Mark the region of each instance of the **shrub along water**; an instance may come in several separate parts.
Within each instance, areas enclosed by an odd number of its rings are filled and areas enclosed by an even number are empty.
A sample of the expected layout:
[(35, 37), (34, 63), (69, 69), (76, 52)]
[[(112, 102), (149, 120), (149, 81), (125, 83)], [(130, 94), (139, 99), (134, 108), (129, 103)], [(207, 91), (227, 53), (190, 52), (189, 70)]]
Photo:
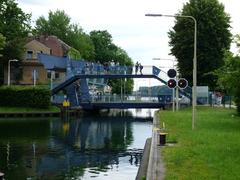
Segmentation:
[(165, 146), (162, 151), (166, 168), (166, 179), (229, 179), (227, 180), (236, 179), (240, 179), (240, 159), (239, 152), (240, 146), (239, 142), (240, 136), (240, 117), (236, 115), (235, 109), (230, 109), (206, 107), (198, 107), (196, 129), (194, 130), (191, 129), (191, 109), (185, 109), (178, 112), (161, 111), (159, 115), (162, 123), (163, 121), (166, 125), (166, 129), (168, 133), (167, 142), (178, 142), (173, 146)]
[(36, 87), (29, 87), (15, 86), (11, 86), (9, 87), (1, 87), (0, 90), (0, 106), (5, 107), (23, 107), (42, 108), (47, 108), (51, 105), (50, 104), (51, 93), (49, 89)]

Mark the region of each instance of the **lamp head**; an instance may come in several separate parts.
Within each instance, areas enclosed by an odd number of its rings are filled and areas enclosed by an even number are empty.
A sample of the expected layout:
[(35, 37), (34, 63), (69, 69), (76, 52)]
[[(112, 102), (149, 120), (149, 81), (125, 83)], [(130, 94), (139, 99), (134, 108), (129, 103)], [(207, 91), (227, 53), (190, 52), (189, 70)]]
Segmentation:
[(145, 16), (153, 16), (151, 17), (163, 16), (162, 14), (145, 14)]

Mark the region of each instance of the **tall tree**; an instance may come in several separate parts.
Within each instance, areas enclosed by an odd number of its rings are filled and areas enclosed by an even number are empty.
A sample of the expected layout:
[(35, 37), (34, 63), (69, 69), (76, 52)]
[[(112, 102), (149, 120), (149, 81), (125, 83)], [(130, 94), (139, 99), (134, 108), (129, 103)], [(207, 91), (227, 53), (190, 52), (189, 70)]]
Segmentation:
[(117, 51), (117, 46), (112, 43), (112, 37), (110, 33), (109, 34), (106, 30), (104, 31), (91, 31), (90, 34), (90, 38), (92, 39), (95, 49), (95, 56), (97, 60), (101, 63), (112, 61), (115, 56), (115, 52)]
[[(112, 41), (112, 37), (110, 33), (109, 34), (106, 30), (104, 31), (94, 31), (90, 32), (90, 36), (94, 44), (95, 48), (95, 53), (96, 61), (98, 61), (103, 64), (110, 61), (114, 60), (115, 63), (119, 62), (118, 63), (123, 66), (125, 65), (128, 66), (132, 66), (133, 64), (132, 60), (131, 59), (126, 52), (121, 48), (115, 45)], [(130, 93), (132, 92), (133, 88), (133, 80), (131, 79), (127, 79), (126, 81), (116, 80), (113, 79), (109, 81), (109, 84), (112, 88), (112, 92), (115, 93), (120, 94), (121, 92), (121, 86), (125, 86), (125, 92), (129, 94)], [(122, 84), (125, 83), (125, 85)]]
[[(216, 85), (217, 77), (211, 73), (210, 73), (223, 65), (224, 50), (230, 48), (231, 38), (231, 34), (229, 30), (230, 26), (230, 17), (224, 11), (224, 6), (216, 0), (191, 0), (184, 5), (182, 11), (179, 12), (179, 15), (186, 15), (195, 17), (197, 21), (197, 77), (198, 85), (208, 85), (212, 90)], [(192, 86), (193, 55), (194, 41), (194, 22), (189, 18), (175, 18), (175, 24), (172, 30), (169, 31), (169, 36), (170, 40), (169, 44), (171, 47), (171, 54), (175, 56), (178, 62), (178, 68), (181, 76), (186, 78)]]
[(1, 52), (5, 45), (5, 41), (6, 39), (0, 32), (0, 57), (2, 57), (2, 56)]
[(94, 45), (89, 35), (84, 32), (82, 28), (78, 25), (77, 24), (73, 24), (72, 26), (71, 24), (71, 30), (68, 34), (68, 38), (67, 43), (79, 51), (83, 59), (88, 60), (94, 60), (95, 56), (94, 55)]
[(240, 56), (234, 56), (233, 53), (226, 51), (225, 56), (224, 66), (223, 66), (215, 71), (215, 73), (218, 77), (218, 83), (219, 87), (227, 93), (227, 94), (232, 95), (234, 96), (235, 102), (237, 106), (237, 110), (239, 115), (240, 115), (240, 85), (239, 81), (240, 73)]
[(18, 7), (17, 3), (13, 0), (1, 0), (0, 3), (0, 33), (6, 38), (5, 40), (6, 42), (4, 47), (1, 52), (2, 56), (1, 58), (0, 56), (0, 84), (4, 83), (3, 82), (3, 68), (4, 64), (6, 64), (9, 59), (17, 59), (21, 60), (23, 52), (24, 52), (24, 47), (25, 39), (30, 31), (30, 21), (31, 15), (25, 13)]
[(90, 60), (94, 58), (94, 46), (90, 38), (87, 34), (83, 32), (82, 28), (79, 25), (75, 24), (71, 24), (71, 19), (64, 11), (58, 10), (54, 12), (52, 11), (49, 12), (47, 20), (46, 18), (42, 16), (37, 19), (36, 24), (35, 30), (35, 34), (40, 35), (44, 34), (47, 35), (54, 35), (56, 36), (72, 47), (80, 53), (81, 57), (87, 60)]
[(71, 28), (70, 21), (71, 20), (69, 16), (63, 11), (59, 10), (55, 11), (56, 12), (49, 11), (48, 15), (48, 19), (44, 19), (46, 18), (43, 16), (39, 17), (36, 21), (36, 26), (35, 30), (37, 34), (42, 35), (40, 34), (50, 35), (54, 35), (56, 36), (65, 42), (67, 41), (67, 35)]

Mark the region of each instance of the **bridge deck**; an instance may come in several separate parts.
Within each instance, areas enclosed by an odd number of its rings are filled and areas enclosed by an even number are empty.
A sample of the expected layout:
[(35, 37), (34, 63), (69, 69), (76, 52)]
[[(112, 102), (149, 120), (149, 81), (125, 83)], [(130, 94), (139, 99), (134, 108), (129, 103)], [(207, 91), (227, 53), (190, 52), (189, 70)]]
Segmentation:
[(130, 108), (142, 109), (147, 108), (145, 109), (153, 108), (160, 109), (158, 108), (162, 108), (164, 109), (167, 105), (171, 105), (170, 104), (166, 104), (157, 102), (149, 102), (133, 103), (111, 102), (103, 102), (105, 103), (97, 102), (93, 102), (89, 103), (87, 102), (85, 103), (79, 103), (80, 106), (84, 109), (132, 109)]

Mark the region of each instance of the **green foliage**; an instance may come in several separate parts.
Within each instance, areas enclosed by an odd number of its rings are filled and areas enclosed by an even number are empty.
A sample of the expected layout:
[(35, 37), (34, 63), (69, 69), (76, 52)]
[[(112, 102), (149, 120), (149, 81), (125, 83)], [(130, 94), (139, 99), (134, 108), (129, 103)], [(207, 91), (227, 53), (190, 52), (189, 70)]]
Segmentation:
[[(219, 0), (190, 0), (188, 4), (187, 2), (179, 13), (179, 15), (186, 15), (195, 17), (197, 24), (197, 77), (198, 85), (208, 85), (212, 89), (216, 86), (217, 78), (214, 74), (209, 73), (222, 66), (223, 65), (224, 49), (229, 49), (231, 41), (230, 24), (230, 18), (224, 11), (224, 6), (217, 1)], [(194, 23), (192, 19), (188, 18), (176, 18), (175, 24), (173, 28), (169, 33), (170, 40), (169, 44), (171, 47), (171, 54), (175, 56), (178, 61), (178, 68), (181, 75), (187, 79), (191, 87), (192, 81), (193, 62), (194, 34)]]
[(0, 57), (2, 57), (1, 51), (4, 47), (5, 46), (5, 42), (6, 38), (0, 33)]
[(240, 85), (239, 81), (240, 73), (240, 58), (239, 56), (235, 56), (230, 52), (225, 52), (225, 57), (224, 66), (215, 71), (215, 75), (217, 75), (218, 79), (218, 83), (219, 87), (225, 91), (229, 94), (233, 95), (235, 99), (235, 102), (237, 106), (237, 110), (240, 115)]
[(2, 56), (0, 56), (0, 85), (3, 84), (4, 75), (3, 70), (4, 65), (8, 62), (9, 59), (16, 59), (21, 60), (24, 49), (25, 38), (26, 38), (28, 33), (30, 30), (30, 20), (31, 16), (30, 14), (26, 14), (19, 8), (15, 2), (15, 0), (1, 0), (0, 3), (0, 32), (5, 38), (5, 44), (3, 48), (2, 44), (3, 40), (1, 35), (0, 41), (1, 41), (0, 45), (2, 49), (0, 54), (2, 54)]
[(58, 10), (54, 12), (50, 11), (48, 15), (48, 20), (47, 18), (46, 20), (44, 16), (39, 17), (36, 21), (36, 26), (35, 30), (37, 34), (42, 35), (40, 34), (50, 35), (54, 35), (56, 36), (65, 42), (67, 42), (67, 34), (70, 30), (71, 29), (70, 24), (70, 18), (64, 11)]
[(91, 31), (90, 34), (90, 38), (92, 39), (95, 49), (95, 56), (97, 60), (101, 63), (109, 62), (112, 60), (117, 49), (117, 48), (112, 42), (112, 38), (111, 34), (109, 34), (106, 30), (104, 31)]
[(94, 49), (94, 45), (89, 35), (83, 32), (82, 28), (80, 26), (73, 24), (75, 25), (71, 25), (71, 30), (68, 34), (68, 39), (66, 42), (73, 47), (79, 51), (83, 59), (88, 60), (93, 60), (95, 57)]
[[(117, 62), (121, 65), (131, 66), (133, 65), (133, 61), (123, 49), (115, 45), (112, 41), (112, 36), (106, 31), (92, 31), (91, 33), (90, 31), (90, 36), (94, 44), (95, 50), (95, 56), (98, 61), (103, 64), (112, 60), (116, 63)], [(123, 82), (122, 85), (120, 79), (113, 79), (109, 81), (109, 85), (112, 87), (112, 92), (115, 93), (120, 94), (121, 92), (121, 85), (123, 86)], [(132, 92), (133, 88), (133, 81), (132, 79), (128, 79), (125, 83), (125, 92), (126, 94), (130, 94)]]
[(21, 59), (23, 51), (23, 48), (24, 40), (27, 36), (30, 30), (30, 21), (31, 15), (29, 14), (25, 14), (17, 5), (14, 0), (2, 0), (0, 4), (0, 33), (6, 38), (6, 42), (5, 46), (3, 50), (3, 56), (1, 59), (1, 61), (5, 60), (5, 62), (9, 60), (10, 59)]
[(24, 87), (3, 87), (1, 88), (0, 89), (0, 98), (1, 96), (0, 106), (5, 107), (25, 107), (44, 108), (48, 108), (50, 105), (50, 99), (51, 95), (50, 90), (44, 88)]
[(122, 88), (123, 94), (124, 92), (127, 96), (127, 94), (131, 94), (133, 89), (133, 79), (126, 79), (124, 83), (124, 79), (111, 79), (113, 80), (109, 80), (109, 84), (112, 88), (112, 93), (121, 94), (121, 86)]
[(48, 15), (48, 19), (42, 16), (37, 19), (36, 23), (35, 34), (40, 35), (44, 34), (47, 35), (54, 35), (56, 36), (78, 51), (79, 51), (83, 59), (89, 60), (94, 58), (94, 46), (90, 38), (87, 34), (83, 32), (82, 28), (78, 25), (74, 24), (71, 24), (71, 19), (64, 11), (58, 10), (54, 12), (50, 11)]
[(68, 56), (69, 55), (71, 59), (77, 60), (81, 59), (81, 55), (79, 51), (73, 48), (70, 48), (68, 52)]

